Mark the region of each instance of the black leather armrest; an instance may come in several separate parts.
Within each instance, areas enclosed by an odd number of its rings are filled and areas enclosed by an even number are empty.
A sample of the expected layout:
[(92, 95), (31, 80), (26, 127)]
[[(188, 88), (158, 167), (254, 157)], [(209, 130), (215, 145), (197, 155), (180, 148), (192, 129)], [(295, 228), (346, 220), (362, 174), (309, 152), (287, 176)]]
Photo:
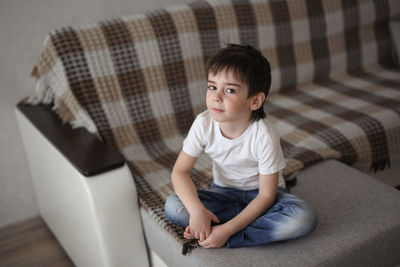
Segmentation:
[(88, 177), (102, 173), (122, 166), (125, 161), (119, 152), (99, 140), (92, 134), (83, 128), (74, 129), (68, 124), (63, 124), (60, 118), (54, 113), (49, 105), (37, 105), (33, 106), (20, 102), (17, 107), (32, 123), (69, 161), (79, 172)]

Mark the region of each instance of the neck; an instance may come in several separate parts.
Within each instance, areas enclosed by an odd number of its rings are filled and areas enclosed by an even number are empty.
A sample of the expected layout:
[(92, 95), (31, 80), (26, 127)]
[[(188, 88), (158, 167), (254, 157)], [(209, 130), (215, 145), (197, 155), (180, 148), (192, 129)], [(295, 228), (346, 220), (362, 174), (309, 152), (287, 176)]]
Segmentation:
[(222, 134), (225, 138), (232, 139), (238, 138), (239, 137), (246, 131), (250, 124), (250, 120), (246, 123), (237, 124), (230, 122), (220, 122), (219, 124), (220, 130)]

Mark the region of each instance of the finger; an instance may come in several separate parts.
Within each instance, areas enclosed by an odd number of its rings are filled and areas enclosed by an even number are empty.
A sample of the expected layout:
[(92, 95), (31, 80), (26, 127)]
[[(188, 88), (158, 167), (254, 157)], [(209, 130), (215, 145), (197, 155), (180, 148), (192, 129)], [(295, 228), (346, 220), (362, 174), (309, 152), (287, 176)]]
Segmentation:
[(213, 212), (209, 211), (211, 218), (212, 221), (216, 223), (219, 223), (221, 221), (219, 219)]
[(209, 237), (211, 233), (211, 230), (207, 230), (205, 234), (206, 234), (205, 239)]
[(190, 239), (191, 233), (190, 232), (190, 228), (188, 225), (185, 229), (184, 236), (186, 239)]
[(185, 233), (189, 233), (190, 235), (190, 227), (188, 226), (186, 226), (185, 231)]
[(200, 234), (200, 239), (198, 240), (202, 241), (205, 240), (205, 236), (203, 232), (201, 233)]
[(220, 221), (218, 217), (214, 214), (213, 215), (211, 218), (212, 221), (216, 223), (219, 223)]
[(199, 241), (198, 244), (204, 248), (207, 248), (208, 246), (209, 245), (207, 240), (203, 240), (205, 241)]
[(191, 239), (190, 236), (190, 234), (186, 232), (184, 232), (184, 238), (187, 239)]
[(209, 242), (205, 242), (205, 244), (204, 242), (202, 247), (207, 249), (212, 248), (211, 244)]
[(195, 231), (195, 237), (196, 239), (200, 239), (200, 233), (197, 231)]

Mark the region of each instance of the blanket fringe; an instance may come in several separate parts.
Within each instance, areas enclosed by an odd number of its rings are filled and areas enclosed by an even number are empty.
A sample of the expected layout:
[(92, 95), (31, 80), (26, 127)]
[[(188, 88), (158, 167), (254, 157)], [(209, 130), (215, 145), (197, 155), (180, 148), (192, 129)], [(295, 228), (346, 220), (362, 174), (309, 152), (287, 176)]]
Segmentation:
[(286, 188), (290, 193), (291, 188), (295, 187), (297, 183), (297, 176), (292, 177), (290, 180), (285, 180)]
[(34, 77), (38, 79), (40, 76), (39, 71), (37, 66), (34, 66), (34, 67), (31, 72), (30, 75), (32, 77)]
[(45, 86), (41, 80), (37, 80), (36, 88), (34, 93), (27, 98), (26, 103), (33, 105), (43, 104), (48, 105), (53, 105), (52, 109), (59, 117), (63, 123), (69, 123), (73, 129), (82, 127), (87, 129), (91, 133), (95, 135), (99, 140), (103, 140), (96, 126), (84, 109), (79, 115), (82, 117), (76, 118), (71, 111), (63, 102), (60, 98), (56, 97), (53, 89), (47, 86)]
[(377, 162), (372, 163), (370, 168), (370, 172), (376, 173), (378, 171), (382, 171), (386, 168), (390, 168), (390, 159), (386, 159), (388, 160), (385, 160)]
[(54, 92), (49, 87), (44, 85), (41, 80), (38, 80), (36, 85), (35, 92), (29, 97), (27, 101), (29, 104), (36, 105), (41, 103), (46, 104), (50, 104), (54, 102), (55, 96)]
[(192, 239), (187, 241), (186, 240), (183, 244), (182, 249), (182, 255), (186, 256), (189, 251), (194, 248), (198, 247), (198, 243), (197, 239)]

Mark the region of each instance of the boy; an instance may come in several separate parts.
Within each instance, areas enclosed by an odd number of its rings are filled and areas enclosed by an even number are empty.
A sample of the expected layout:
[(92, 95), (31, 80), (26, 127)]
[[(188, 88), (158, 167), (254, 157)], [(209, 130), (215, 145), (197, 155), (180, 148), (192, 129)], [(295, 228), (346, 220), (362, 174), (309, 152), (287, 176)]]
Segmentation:
[[(316, 214), (308, 204), (287, 191), (280, 170), (284, 169), (285, 163), (277, 134), (270, 122), (262, 120), (265, 116), (263, 105), (271, 84), (271, 75), (270, 64), (260, 52), (250, 46), (230, 44), (210, 59), (208, 66), (208, 85), (206, 99), (207, 110), (197, 116), (183, 144), (183, 148), (176, 161), (171, 176), (175, 193), (166, 200), (165, 211), (166, 217), (172, 222), (186, 227), (184, 237), (188, 239), (196, 238), (202, 247), (213, 248), (225, 246), (232, 247), (254, 246), (299, 237), (313, 231), (316, 226)], [(197, 191), (189, 175), (199, 155), (207, 152), (213, 161), (213, 172), (214, 180), (211, 189)]]

